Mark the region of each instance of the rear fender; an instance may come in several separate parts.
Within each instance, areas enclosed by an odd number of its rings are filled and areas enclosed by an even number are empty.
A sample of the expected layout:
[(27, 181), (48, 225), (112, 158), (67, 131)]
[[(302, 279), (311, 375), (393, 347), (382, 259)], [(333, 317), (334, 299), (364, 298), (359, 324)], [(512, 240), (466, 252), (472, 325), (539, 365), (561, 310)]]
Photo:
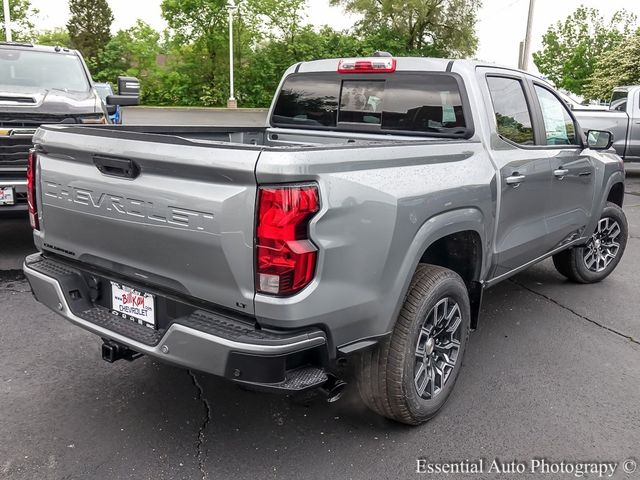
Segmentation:
[(472, 328), (477, 322), (477, 314), (482, 293), (481, 281), (484, 277), (490, 261), (490, 256), (486, 254), (487, 247), (484, 216), (478, 208), (468, 208), (452, 210), (432, 217), (425, 222), (418, 231), (410, 245), (396, 280), (396, 284), (394, 288), (398, 293), (396, 297), (397, 299), (387, 331), (391, 331), (404, 302), (414, 273), (420, 260), (428, 248), (436, 241), (446, 236), (463, 231), (474, 231), (479, 235), (483, 252), (479, 278), (474, 281), (469, 290), (473, 313)]

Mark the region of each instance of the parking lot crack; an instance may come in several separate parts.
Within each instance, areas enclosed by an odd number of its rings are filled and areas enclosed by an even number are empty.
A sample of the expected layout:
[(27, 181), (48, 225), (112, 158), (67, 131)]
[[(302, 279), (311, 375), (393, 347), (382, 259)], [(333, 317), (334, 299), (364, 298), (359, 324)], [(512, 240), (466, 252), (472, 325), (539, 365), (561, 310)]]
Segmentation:
[(205, 397), (203, 389), (192, 370), (188, 370), (188, 374), (190, 375), (192, 382), (197, 391), (197, 395), (196, 399), (202, 403), (205, 411), (205, 415), (198, 432), (198, 437), (196, 449), (197, 451), (197, 458), (200, 471), (202, 475), (202, 480), (208, 480), (208, 474), (205, 468), (204, 461), (206, 456), (203, 450), (206, 429), (211, 419), (211, 408), (208, 399)]
[(0, 292), (4, 292), (19, 293), (17, 294), (24, 293), (28, 293), (29, 291), (29, 289), (19, 290), (13, 288), (3, 287), (5, 286), (0, 286)]
[(623, 338), (635, 344), (640, 345), (640, 341), (629, 335), (601, 323), (582, 314), (550, 297), (527, 286), (513, 279), (509, 279), (509, 281), (516, 285), (533, 294), (539, 296), (582, 319)]

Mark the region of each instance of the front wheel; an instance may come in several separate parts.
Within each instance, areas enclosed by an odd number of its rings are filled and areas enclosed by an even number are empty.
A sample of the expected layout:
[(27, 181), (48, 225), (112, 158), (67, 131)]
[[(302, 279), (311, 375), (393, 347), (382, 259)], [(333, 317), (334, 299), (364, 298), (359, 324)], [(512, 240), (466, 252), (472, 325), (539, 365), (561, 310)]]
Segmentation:
[(603, 280), (615, 269), (622, 257), (626, 246), (628, 234), (628, 224), (623, 210), (616, 204), (608, 203), (602, 213), (595, 231), (589, 240), (585, 245), (561, 252), (553, 256), (553, 261), (557, 271), (570, 280), (580, 283), (594, 283)]
[(424, 422), (435, 415), (449, 397), (460, 370), (468, 338), (470, 321), (470, 307), (467, 289), (462, 279), (455, 272), (441, 267), (421, 264), (416, 270), (408, 293), (391, 335), (374, 347), (362, 354), (357, 369), (358, 388), (365, 404), (379, 414), (402, 423), (416, 425)]

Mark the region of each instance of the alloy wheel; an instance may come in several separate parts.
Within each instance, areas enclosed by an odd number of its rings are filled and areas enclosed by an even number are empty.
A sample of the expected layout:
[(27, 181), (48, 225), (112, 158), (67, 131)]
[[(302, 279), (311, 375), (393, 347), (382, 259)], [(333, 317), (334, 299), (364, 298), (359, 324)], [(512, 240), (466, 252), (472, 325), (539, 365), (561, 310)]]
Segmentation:
[(604, 271), (616, 257), (620, 249), (620, 245), (618, 238), (621, 233), (621, 228), (617, 221), (609, 217), (605, 217), (599, 220), (597, 228), (589, 241), (584, 248), (583, 261), (588, 270), (598, 273)]
[(421, 327), (418, 336), (415, 353), (414, 380), (414, 385), (419, 396), (425, 399), (433, 399), (441, 392), (454, 369), (459, 355), (460, 350), (462, 315), (459, 305), (452, 298), (448, 297), (441, 300), (430, 310)]

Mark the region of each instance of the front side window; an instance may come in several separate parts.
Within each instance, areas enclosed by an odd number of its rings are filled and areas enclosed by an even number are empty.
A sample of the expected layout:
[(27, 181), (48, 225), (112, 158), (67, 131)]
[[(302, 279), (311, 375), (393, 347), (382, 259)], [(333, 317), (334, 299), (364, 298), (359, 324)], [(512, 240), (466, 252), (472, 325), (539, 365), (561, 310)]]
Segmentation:
[(106, 103), (106, 97), (112, 95), (113, 95), (113, 91), (110, 85), (108, 84), (95, 84), (95, 88), (102, 101)]
[(535, 90), (542, 112), (546, 136), (546, 145), (577, 145), (576, 129), (572, 118), (563, 104), (555, 95), (545, 88), (535, 84)]
[(534, 145), (534, 135), (530, 111), (525, 96), (521, 81), (517, 79), (502, 77), (490, 77), (486, 78), (493, 104), (497, 127), (499, 135), (518, 144), (525, 145)]

